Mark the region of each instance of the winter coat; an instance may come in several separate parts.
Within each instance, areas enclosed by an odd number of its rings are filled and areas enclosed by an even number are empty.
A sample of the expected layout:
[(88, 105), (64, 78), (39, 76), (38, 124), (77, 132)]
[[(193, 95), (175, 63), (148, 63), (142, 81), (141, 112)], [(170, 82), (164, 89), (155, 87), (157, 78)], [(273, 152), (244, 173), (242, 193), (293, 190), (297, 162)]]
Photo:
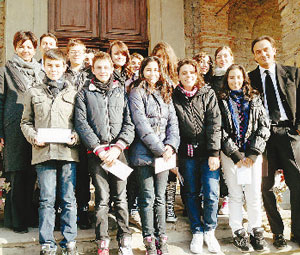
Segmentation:
[(78, 94), (76, 98), (75, 109), (75, 128), (80, 136), (81, 140), (88, 150), (92, 151), (101, 145), (115, 143), (120, 139), (128, 145), (130, 145), (134, 138), (134, 126), (131, 120), (127, 96), (124, 91), (124, 87), (118, 82), (111, 79), (110, 87), (106, 92), (98, 88), (90, 81), (86, 81), (86, 83), (82, 89)]
[(183, 157), (187, 157), (187, 145), (192, 144), (194, 148), (194, 156), (206, 158), (212, 156), (218, 156), (221, 148), (221, 116), (216, 96), (213, 90), (207, 86), (200, 88), (193, 97), (189, 98), (183, 93), (181, 89), (177, 86), (173, 94), (173, 101), (179, 121), (180, 137), (181, 140), (179, 150), (179, 156)]
[(41, 84), (36, 87), (30, 88), (25, 96), (24, 106), (24, 110), (21, 122), (21, 129), (28, 142), (32, 144), (32, 164), (38, 164), (50, 160), (79, 161), (78, 149), (77, 146), (72, 146), (62, 143), (46, 143), (46, 145), (42, 147), (35, 145), (34, 141), (37, 136), (37, 132), (38, 128), (56, 128), (71, 129), (73, 134), (75, 135), (75, 144), (77, 144), (79, 140), (78, 134), (74, 131), (74, 110), (75, 98), (77, 91), (75, 87), (71, 83), (67, 82), (67, 86), (54, 98), (47, 85), (45, 84)]
[[(245, 138), (248, 142), (245, 153), (245, 157), (250, 157), (254, 162), (258, 155), (263, 153), (265, 149), (267, 140), (269, 139), (270, 133), (270, 122), (267, 116), (265, 109), (259, 96), (255, 96), (250, 102), (249, 117), (248, 122), (248, 126), (247, 130), (245, 134)], [(228, 104), (228, 100), (223, 99), (219, 101), (219, 105), (222, 115), (222, 151), (236, 163), (244, 157), (239, 148), (234, 141), (234, 138), (237, 134), (233, 122), (231, 113)]]
[(156, 157), (161, 157), (163, 154), (165, 149), (165, 145), (170, 145), (176, 152), (178, 148), (180, 140), (179, 135), (178, 122), (175, 110), (172, 101), (169, 104), (165, 103), (159, 90), (155, 90), (151, 93), (144, 88), (136, 87), (131, 90), (129, 97), (129, 102), (133, 123), (135, 124), (136, 132), (136, 138), (130, 149), (130, 159), (133, 166), (140, 166), (151, 165)]
[[(7, 66), (5, 66), (0, 69), (0, 137), (4, 139), (5, 143), (4, 150), (4, 168), (5, 172), (18, 171), (26, 171), (31, 169), (31, 145), (28, 143), (23, 134), (20, 127), (20, 122), (22, 117), (24, 97), (26, 90), (20, 88), (18, 84), (14, 79), (12, 74)], [(42, 79), (43, 73), (41, 70), (40, 75)]]

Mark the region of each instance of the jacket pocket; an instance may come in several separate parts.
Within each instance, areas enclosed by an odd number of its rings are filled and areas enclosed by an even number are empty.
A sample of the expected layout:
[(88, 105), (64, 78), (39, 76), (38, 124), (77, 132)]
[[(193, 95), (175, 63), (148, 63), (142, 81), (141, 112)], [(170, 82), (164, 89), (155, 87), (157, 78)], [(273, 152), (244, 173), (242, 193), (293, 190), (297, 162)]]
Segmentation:
[(32, 98), (32, 102), (34, 110), (35, 116), (35, 118), (40, 119), (45, 115), (45, 112), (46, 108), (49, 108), (46, 106), (47, 102), (47, 97), (45, 96), (36, 96)]

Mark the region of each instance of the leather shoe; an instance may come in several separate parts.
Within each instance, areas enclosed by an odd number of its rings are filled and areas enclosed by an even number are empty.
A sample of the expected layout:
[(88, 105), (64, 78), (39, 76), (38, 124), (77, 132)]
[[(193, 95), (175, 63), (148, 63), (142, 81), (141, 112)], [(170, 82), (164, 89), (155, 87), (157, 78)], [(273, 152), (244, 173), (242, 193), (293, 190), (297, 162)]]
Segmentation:
[(273, 244), (275, 248), (280, 250), (285, 248), (287, 247), (287, 243), (283, 235), (284, 234), (273, 234)]

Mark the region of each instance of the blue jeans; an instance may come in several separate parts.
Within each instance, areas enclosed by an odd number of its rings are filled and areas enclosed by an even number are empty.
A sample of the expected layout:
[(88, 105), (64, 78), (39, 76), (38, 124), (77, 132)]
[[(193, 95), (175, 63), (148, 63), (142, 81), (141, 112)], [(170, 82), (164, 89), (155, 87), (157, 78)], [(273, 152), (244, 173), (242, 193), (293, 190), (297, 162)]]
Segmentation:
[(74, 241), (77, 235), (77, 229), (76, 220), (77, 214), (75, 194), (76, 174), (76, 162), (71, 162), (56, 160), (50, 160), (36, 165), (36, 168), (40, 190), (39, 222), (39, 240), (40, 244), (50, 244), (52, 248), (56, 249), (56, 244), (53, 233), (55, 222), (55, 211), (54, 207), (56, 198), (56, 190), (58, 187), (59, 193), (59, 207), (62, 209), (60, 223), (61, 221), (61, 232), (63, 236), (63, 240), (60, 242), (60, 246), (65, 249), (66, 243)]
[(141, 166), (137, 168), (138, 178), (140, 190), (139, 200), (139, 204), (141, 217), (143, 237), (155, 235), (157, 237), (161, 235), (166, 233), (166, 218), (165, 199), (165, 195), (169, 172), (170, 171), (164, 171), (155, 175), (154, 168), (150, 166)]
[[(217, 224), (217, 215), (219, 195), (219, 184), (220, 170), (213, 171), (209, 171), (208, 160), (203, 160), (187, 158), (179, 158), (179, 168), (184, 180), (185, 199), (185, 203), (191, 226), (191, 230), (193, 234), (211, 230), (216, 228)], [(203, 222), (201, 222), (200, 215), (200, 208), (201, 204), (200, 197), (200, 192), (202, 186), (202, 190), (204, 199), (203, 218)]]

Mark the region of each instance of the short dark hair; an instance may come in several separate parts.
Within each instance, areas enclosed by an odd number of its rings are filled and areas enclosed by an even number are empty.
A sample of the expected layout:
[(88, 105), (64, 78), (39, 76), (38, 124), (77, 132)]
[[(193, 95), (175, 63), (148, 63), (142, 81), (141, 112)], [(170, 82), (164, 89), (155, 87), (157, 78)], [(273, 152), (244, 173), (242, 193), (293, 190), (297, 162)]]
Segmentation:
[(46, 59), (55, 60), (62, 60), (65, 65), (66, 63), (66, 56), (63, 51), (57, 48), (53, 49), (49, 49), (48, 52), (47, 50), (43, 56), (43, 61), (45, 64), (46, 60)]
[(16, 49), (19, 43), (23, 44), (25, 41), (30, 40), (32, 43), (34, 48), (36, 49), (37, 47), (38, 42), (37, 38), (33, 32), (29, 31), (21, 31), (23, 30), (16, 32), (14, 36), (13, 43), (14, 49)]
[(275, 48), (276, 48), (275, 45), (275, 41), (272, 37), (265, 35), (258, 37), (252, 41), (251, 48), (252, 53), (254, 54), (254, 47), (256, 43), (262, 41), (262, 40), (266, 40), (270, 42), (272, 47)]
[(40, 40), (40, 45), (42, 41), (45, 37), (50, 37), (54, 39), (56, 43), (56, 46), (58, 44), (58, 40), (56, 36), (52, 33), (48, 32), (50, 33), (43, 33), (45, 34), (41, 35)]

